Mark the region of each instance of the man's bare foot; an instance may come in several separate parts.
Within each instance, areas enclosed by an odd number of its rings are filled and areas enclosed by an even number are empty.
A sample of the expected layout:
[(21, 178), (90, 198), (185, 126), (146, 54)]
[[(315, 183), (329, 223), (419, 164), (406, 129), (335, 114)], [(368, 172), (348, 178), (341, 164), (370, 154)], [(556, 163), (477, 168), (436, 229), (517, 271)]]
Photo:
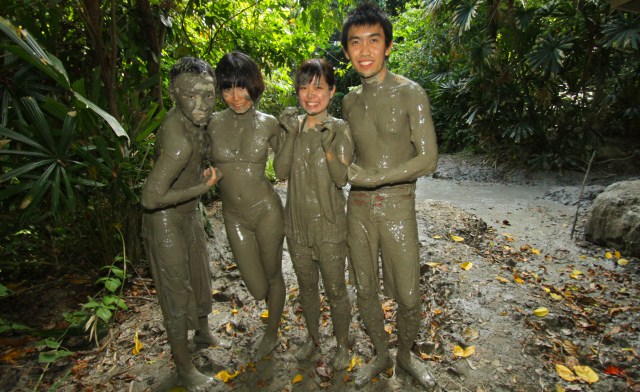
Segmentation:
[(349, 351), (347, 345), (338, 345), (334, 356), (332, 361), (332, 365), (335, 370), (345, 370), (349, 363)]
[(360, 388), (368, 384), (371, 380), (371, 379), (387, 369), (392, 367), (393, 363), (392, 358), (388, 355), (382, 357), (376, 356), (370, 360), (370, 362), (363, 367), (364, 368), (359, 369), (355, 377), (355, 381), (356, 387)]
[(317, 347), (313, 338), (309, 337), (307, 337), (309, 338), (305, 341), (296, 354), (296, 358), (299, 360), (303, 360), (308, 358), (316, 351)]
[(266, 333), (262, 338), (255, 355), (255, 360), (258, 361), (262, 359), (265, 356), (272, 352), (279, 344), (278, 340), (277, 335), (274, 335)]
[(177, 385), (184, 386), (188, 392), (199, 392), (206, 391), (208, 388), (215, 380), (214, 378), (205, 375), (199, 371), (195, 367), (191, 367), (191, 368), (182, 372), (178, 371), (178, 376)]
[(219, 346), (225, 349), (229, 349), (231, 347), (231, 343), (229, 340), (222, 338), (218, 338), (214, 337), (208, 329), (204, 330), (196, 331), (193, 337), (193, 342), (197, 345), (215, 346)]
[(428, 390), (432, 389), (436, 384), (435, 380), (428, 366), (410, 354), (409, 356), (398, 356), (396, 359), (397, 365), (412, 376), (422, 387)]

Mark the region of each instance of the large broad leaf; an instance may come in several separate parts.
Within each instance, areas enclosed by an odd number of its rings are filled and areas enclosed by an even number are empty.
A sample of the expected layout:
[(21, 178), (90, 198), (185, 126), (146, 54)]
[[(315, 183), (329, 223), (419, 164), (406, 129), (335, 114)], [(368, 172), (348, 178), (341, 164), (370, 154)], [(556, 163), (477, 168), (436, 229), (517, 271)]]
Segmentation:
[(548, 33), (544, 38), (540, 39), (536, 45), (530, 53), (526, 55), (527, 61), (532, 68), (540, 68), (545, 75), (550, 74), (558, 74), (562, 67), (564, 59), (566, 56), (565, 51), (573, 47), (573, 38), (570, 36), (554, 36)]
[(603, 29), (605, 43), (604, 47), (631, 48), (638, 51), (640, 41), (640, 17), (631, 18), (621, 14), (619, 14), (616, 18), (610, 21)]
[(469, 30), (473, 20), (477, 14), (477, 10), (480, 2), (472, 2), (468, 4), (463, 4), (456, 7), (453, 17), (453, 21), (454, 25), (458, 28), (460, 33), (464, 32)]
[(117, 136), (129, 139), (126, 131), (122, 126), (115, 118), (79, 93), (73, 90), (65, 69), (60, 60), (40, 47), (33, 37), (25, 30), (15, 28), (8, 20), (0, 17), (0, 30), (19, 46), (11, 47), (7, 46), (6, 49), (14, 53), (28, 63), (37, 68), (55, 81), (61, 86), (74, 94), (75, 98), (102, 118), (108, 123)]

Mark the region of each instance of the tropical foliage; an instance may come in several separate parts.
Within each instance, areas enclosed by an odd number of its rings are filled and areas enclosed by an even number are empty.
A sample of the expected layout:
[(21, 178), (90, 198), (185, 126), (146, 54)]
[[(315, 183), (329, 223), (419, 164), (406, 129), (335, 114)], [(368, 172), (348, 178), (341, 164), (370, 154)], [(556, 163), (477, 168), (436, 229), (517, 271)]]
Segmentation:
[(393, 67), (424, 85), (431, 94), (441, 145), (448, 151), (468, 150), (488, 152), (498, 160), (512, 160), (540, 169), (580, 167), (591, 154), (601, 146), (605, 138), (611, 136), (627, 136), (638, 131), (640, 116), (640, 74), (640, 19), (637, 15), (609, 10), (609, 1), (601, 0), (579, 1), (522, 1), (508, 0), (444, 1), (409, 2), (405, 11), (398, 16), (395, 52), (391, 59)]
[[(290, 75), (295, 66), (307, 57), (325, 56), (335, 64), (340, 77), (332, 111), (340, 116), (340, 99), (359, 82), (338, 44), (340, 23), (355, 0), (219, 0), (138, 0), (124, 3), (113, 0), (46, 1), (3, 0), (0, 34), (0, 154), (1, 282), (73, 270), (91, 274), (95, 281), (105, 265), (110, 278), (124, 284), (126, 275), (112, 274), (114, 261), (141, 261), (139, 191), (152, 163), (154, 135), (170, 103), (167, 94), (167, 71), (179, 56), (196, 56), (215, 64), (223, 53), (239, 48), (256, 59), (266, 74), (267, 88), (259, 108), (273, 114), (294, 103)], [(423, 0), (377, 0), (394, 19), (395, 45), (389, 63), (391, 69), (422, 84), (430, 94), (441, 151), (484, 151), (499, 160), (509, 160), (539, 168), (566, 168), (578, 166), (609, 137), (637, 134), (640, 121), (640, 19), (637, 15), (609, 10), (609, 1)], [(90, 299), (94, 325), (121, 306), (112, 287), (104, 285), (102, 297)]]

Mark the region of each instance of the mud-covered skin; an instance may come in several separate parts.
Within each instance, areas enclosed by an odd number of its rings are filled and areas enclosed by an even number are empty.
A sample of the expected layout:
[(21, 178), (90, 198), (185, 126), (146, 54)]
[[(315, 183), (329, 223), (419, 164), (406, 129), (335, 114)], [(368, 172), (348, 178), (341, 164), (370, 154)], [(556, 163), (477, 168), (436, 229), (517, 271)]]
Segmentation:
[(197, 208), (199, 197), (217, 183), (215, 168), (205, 167), (204, 160), (209, 143), (206, 129), (202, 126), (214, 109), (215, 99), (215, 87), (212, 76), (206, 74), (183, 73), (173, 79), (170, 93), (177, 105), (169, 111), (156, 137), (156, 160), (142, 190), (141, 203), (144, 208), (142, 234), (167, 332), (178, 374), (179, 385), (195, 390), (213, 382), (213, 378), (198, 371), (191, 363), (187, 338), (189, 329), (193, 329), (213, 339), (206, 320), (212, 308), (210, 275), (205, 233)]
[[(346, 166), (350, 163), (352, 155), (352, 143), (346, 122), (327, 116), (326, 110), (329, 103), (329, 96), (321, 100), (323, 107), (313, 115), (309, 114), (298, 117), (293, 110), (286, 110), (278, 117), (287, 131), (282, 154), (291, 157), (277, 169), (278, 178), (288, 178), (287, 204), (285, 208), (285, 232), (287, 236), (288, 247), (300, 289), (300, 298), (309, 338), (297, 353), (300, 359), (308, 357), (319, 346), (320, 297), (319, 292), (320, 275), (331, 307), (331, 316), (338, 347), (331, 363), (337, 369), (344, 369), (349, 361), (348, 340), (351, 315), (351, 306), (347, 295), (344, 272), (347, 253), (345, 199), (342, 187), (346, 182)], [(305, 110), (304, 98), (299, 97)]]
[[(385, 61), (393, 46), (391, 40), (385, 40), (385, 31), (381, 22), (348, 25), (349, 20), (359, 20), (357, 14), (365, 19), (377, 13), (369, 4), (358, 8), (345, 22), (345, 54), (361, 78), (362, 86), (346, 95), (343, 101), (343, 113), (349, 125), (355, 148), (354, 159), (348, 170), (348, 180), (351, 185), (347, 208), (348, 238), (350, 261), (355, 272), (359, 309), (367, 332), (375, 348), (375, 356), (356, 374), (355, 381), (358, 386), (366, 385), (372, 378), (392, 365), (379, 296), (380, 289), (378, 259), (381, 255), (385, 293), (397, 300), (398, 352), (396, 362), (426, 388), (432, 387), (434, 382), (426, 365), (411, 356), (411, 350), (420, 326), (419, 246), (415, 210), (415, 180), (436, 170), (437, 158), (437, 146), (428, 97), (419, 84), (387, 71)], [(387, 18), (379, 15), (377, 20), (390, 24)]]
[[(230, 108), (213, 115), (208, 124), (209, 133), (213, 142), (211, 152), (212, 159), (224, 177), (219, 183), (227, 236), (239, 270), (247, 288), (256, 300), (266, 300), (269, 313), (267, 328), (256, 353), (256, 358), (260, 359), (274, 349), (278, 344), (277, 335), (285, 300), (285, 286), (282, 271), (282, 257), (284, 234), (284, 219), (282, 201), (265, 175), (265, 169), (270, 147), (277, 152), (278, 138), (282, 130), (277, 120), (272, 116), (259, 112), (251, 105), (247, 108), (241, 104), (236, 104), (224, 98)], [(235, 112), (233, 108), (238, 109), (240, 113)]]

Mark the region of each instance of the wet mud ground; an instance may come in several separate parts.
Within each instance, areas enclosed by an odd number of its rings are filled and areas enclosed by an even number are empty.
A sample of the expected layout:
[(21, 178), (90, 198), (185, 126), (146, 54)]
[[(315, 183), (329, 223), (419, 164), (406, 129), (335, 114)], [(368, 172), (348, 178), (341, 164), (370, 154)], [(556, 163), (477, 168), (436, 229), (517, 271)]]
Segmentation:
[[(417, 210), (420, 239), (424, 321), (413, 351), (429, 365), (437, 381), (436, 391), (607, 391), (640, 390), (639, 343), (639, 260), (615, 254), (615, 250), (588, 244), (582, 240), (582, 225), (591, 200), (612, 178), (589, 180), (578, 214), (576, 205), (583, 175), (531, 174), (496, 169), (477, 158), (442, 156), (437, 173), (418, 182)], [(307, 337), (297, 297), (297, 283), (286, 248), (283, 265), (288, 294), (280, 332), (280, 344), (266, 360), (254, 361), (252, 356), (264, 326), (261, 316), (267, 307), (253, 300), (244, 287), (225, 238), (220, 205), (216, 202), (206, 208), (214, 235), (209, 244), (212, 262), (214, 308), (209, 322), (216, 335), (232, 342), (230, 350), (219, 347), (193, 348), (193, 361), (204, 373), (236, 375), (225, 383), (219, 380), (207, 391), (356, 391), (351, 375), (373, 354), (359, 317), (353, 286), (348, 286), (353, 308), (351, 330), (353, 359), (349, 371), (334, 372), (328, 364), (335, 349), (328, 305), (323, 299), (322, 340), (320, 351), (308, 361), (297, 361), (294, 354)], [(175, 372), (152, 283), (146, 265), (138, 265), (126, 298), (129, 310), (118, 315), (118, 320), (99, 348), (82, 342), (68, 342), (77, 355), (45, 367), (37, 362), (37, 351), (11, 363), (2, 363), (0, 390), (31, 391), (43, 373), (38, 390), (81, 391), (182, 391), (174, 386)], [(361, 391), (417, 391), (421, 390), (405, 373), (392, 367)], [(395, 353), (395, 302), (382, 298), (391, 350)], [(143, 347), (138, 355), (132, 353), (136, 332)], [(533, 312), (541, 307), (549, 310), (542, 318)], [(558, 365), (565, 366), (571, 373), (561, 376)], [(284, 198), (286, 186), (279, 183), (278, 188)]]

